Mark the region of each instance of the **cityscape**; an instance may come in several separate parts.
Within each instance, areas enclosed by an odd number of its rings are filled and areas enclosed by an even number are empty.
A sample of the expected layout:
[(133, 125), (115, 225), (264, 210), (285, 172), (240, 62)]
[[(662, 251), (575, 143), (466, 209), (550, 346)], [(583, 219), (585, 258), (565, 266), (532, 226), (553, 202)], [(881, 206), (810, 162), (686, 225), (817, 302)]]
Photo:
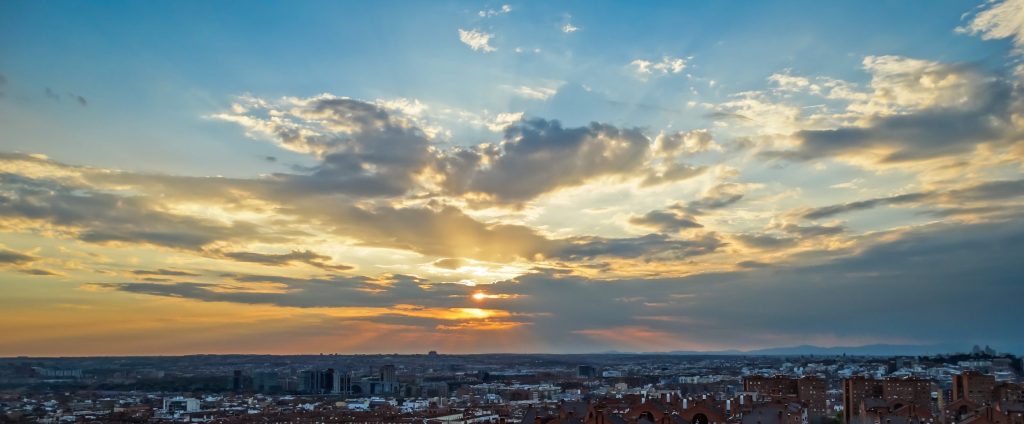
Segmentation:
[(625, 354), (517, 354), (451, 355), (435, 352), (411, 355), (359, 355), (325, 354), (301, 356), (242, 355), (201, 355), (176, 357), (10, 358), (0, 361), (0, 420), (7, 422), (60, 422), (347, 423), (412, 423), (435, 424), (499, 423), (554, 424), (676, 424), (922, 424), (926, 423), (1017, 424), (1024, 422), (1023, 358), (976, 345), (972, 352), (926, 356)]
[(783, 424), (1024, 424), (1024, 0), (144, 0), (0, 0), (0, 423)]

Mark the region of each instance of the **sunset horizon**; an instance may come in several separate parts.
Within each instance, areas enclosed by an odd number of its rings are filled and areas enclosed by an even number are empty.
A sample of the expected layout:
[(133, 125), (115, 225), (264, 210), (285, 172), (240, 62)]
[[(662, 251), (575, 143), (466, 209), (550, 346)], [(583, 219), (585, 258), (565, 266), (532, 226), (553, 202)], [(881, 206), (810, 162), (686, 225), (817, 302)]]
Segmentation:
[(1020, 312), (1024, 307), (1024, 0), (832, 2), (630, 2), (36, 1), (6, 0), (0, 11), (0, 357), (172, 356), (206, 354), (489, 354), (707, 353), (937, 355), (988, 347), (1009, 354), (1024, 354)]

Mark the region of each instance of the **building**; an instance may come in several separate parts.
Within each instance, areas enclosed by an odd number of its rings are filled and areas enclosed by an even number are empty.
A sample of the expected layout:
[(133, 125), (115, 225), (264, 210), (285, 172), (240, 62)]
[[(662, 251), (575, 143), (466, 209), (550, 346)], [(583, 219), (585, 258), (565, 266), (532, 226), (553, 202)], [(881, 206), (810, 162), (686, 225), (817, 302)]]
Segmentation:
[(958, 375), (954, 375), (951, 388), (952, 392), (952, 399), (954, 402), (960, 399), (967, 399), (979, 405), (988, 405), (992, 403), (994, 394), (995, 384), (995, 377), (991, 375), (987, 375), (976, 371), (965, 371)]
[(283, 390), (283, 389), (278, 372), (267, 372), (255, 372), (252, 377), (253, 387), (257, 393), (271, 393)]
[(781, 375), (771, 377), (759, 376), (750, 376), (743, 379), (744, 392), (756, 392), (759, 400), (781, 404), (800, 403), (806, 408), (809, 422), (814, 423), (819, 422), (828, 416), (827, 401), (828, 397), (826, 380), (812, 376), (807, 376), (799, 378)]
[[(844, 379), (843, 384), (844, 420), (846, 424), (863, 422), (862, 411), (873, 408), (878, 411), (884, 405), (888, 411), (894, 413), (911, 403), (915, 405), (912, 412), (915, 416), (921, 414), (925, 411), (931, 411), (933, 382), (931, 380), (915, 378), (889, 378), (880, 380), (861, 376)], [(910, 409), (905, 410), (909, 413)]]
[(186, 398), (179, 396), (177, 397), (163, 398), (163, 411), (166, 413), (189, 412), (196, 412), (200, 410), (200, 400), (193, 398)]
[(350, 380), (349, 375), (331, 368), (324, 371), (314, 370), (304, 371), (301, 376), (301, 391), (306, 393), (315, 394), (349, 394)]
[(380, 368), (379, 379), (381, 383), (381, 394), (393, 394), (398, 392), (396, 369), (394, 365), (388, 364), (390, 365), (385, 365)]
[(597, 370), (595, 367), (588, 365), (579, 365), (577, 369), (577, 377), (584, 378), (593, 378), (597, 376)]

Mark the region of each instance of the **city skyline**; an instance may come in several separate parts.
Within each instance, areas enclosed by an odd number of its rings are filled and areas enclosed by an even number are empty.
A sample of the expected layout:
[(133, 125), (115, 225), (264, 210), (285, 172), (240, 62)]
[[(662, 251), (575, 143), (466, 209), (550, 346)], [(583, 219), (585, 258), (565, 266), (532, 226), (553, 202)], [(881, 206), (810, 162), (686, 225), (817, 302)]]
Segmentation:
[(867, 2), (692, 2), (682, 3), (536, 2), (34, 2), (0, 2), (0, 334), (0, 357), (163, 355), (215, 353), (540, 353), (754, 351), (795, 346), (844, 347), (883, 345), (934, 353), (987, 344), (1003, 352), (1024, 353), (1019, 314), (1024, 283), (1024, 0)]

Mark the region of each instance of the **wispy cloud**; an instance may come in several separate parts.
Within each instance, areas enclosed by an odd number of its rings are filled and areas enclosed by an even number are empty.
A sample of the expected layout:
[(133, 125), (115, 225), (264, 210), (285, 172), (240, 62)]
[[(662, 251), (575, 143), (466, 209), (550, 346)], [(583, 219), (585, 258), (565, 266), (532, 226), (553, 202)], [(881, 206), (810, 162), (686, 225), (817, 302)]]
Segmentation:
[(485, 53), (497, 51), (497, 49), (489, 44), (494, 35), (493, 34), (474, 29), (469, 30), (459, 29), (458, 32), (460, 41), (468, 46), (475, 51), (481, 51)]

